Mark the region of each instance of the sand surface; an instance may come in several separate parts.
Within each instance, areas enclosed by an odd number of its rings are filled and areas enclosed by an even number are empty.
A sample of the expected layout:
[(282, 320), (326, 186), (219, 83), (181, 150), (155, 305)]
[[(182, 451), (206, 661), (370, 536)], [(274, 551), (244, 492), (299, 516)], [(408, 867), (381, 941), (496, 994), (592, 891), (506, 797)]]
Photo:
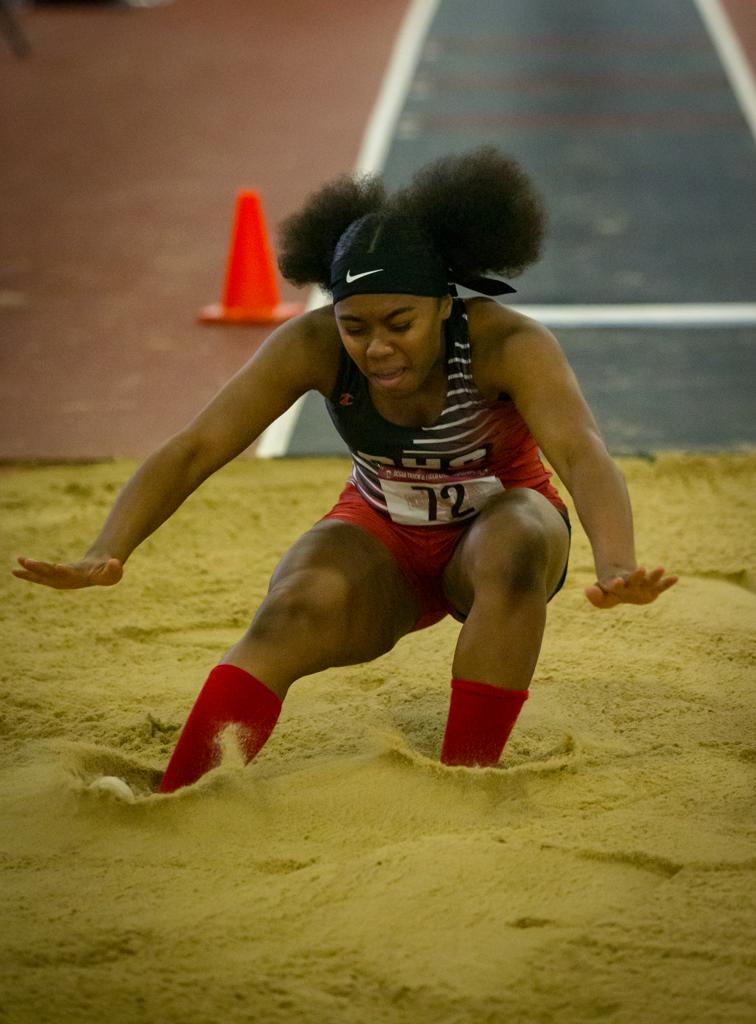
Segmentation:
[[(587, 543), (577, 529), (568, 585), (551, 606), (547, 636), (529, 701), (497, 769), (444, 768), (436, 761), (448, 704), (449, 667), (458, 625), (450, 620), (403, 640), (391, 654), (368, 665), (322, 673), (295, 684), (269, 746), (246, 770), (231, 758), (196, 786), (167, 798), (149, 794), (208, 669), (245, 627), (280, 553), (331, 504), (348, 470), (343, 460), (267, 463), (240, 460), (215, 476), (130, 561), (124, 581), (114, 589), (61, 594), (2, 577), (3, 652), (0, 775), (0, 1022), (354, 1024), (486, 1024), (492, 1022), (751, 1023), (756, 1017), (755, 674), (756, 455), (715, 457), (672, 456), (622, 462), (635, 501), (640, 558), (681, 573), (681, 583), (653, 607), (600, 612), (584, 601), (581, 588), (592, 579)], [(17, 553), (69, 561), (87, 546), (132, 463), (0, 470), (4, 565)], [(126, 778), (138, 794), (133, 803), (88, 786), (102, 774)]]

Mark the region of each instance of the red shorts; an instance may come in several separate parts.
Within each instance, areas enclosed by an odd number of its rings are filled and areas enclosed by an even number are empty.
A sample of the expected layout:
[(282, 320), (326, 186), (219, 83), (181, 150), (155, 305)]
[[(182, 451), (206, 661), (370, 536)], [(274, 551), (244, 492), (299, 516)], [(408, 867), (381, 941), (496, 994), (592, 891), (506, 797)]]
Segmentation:
[(397, 524), (378, 512), (363, 499), (353, 482), (349, 480), (336, 504), (322, 519), (340, 519), (358, 526), (382, 542), (391, 552), (420, 602), (421, 613), (413, 629), (422, 629), (456, 612), (443, 595), (442, 574), (456, 546), (465, 534), (469, 522), (448, 526), (420, 527)]
[[(356, 525), (381, 541), (391, 552), (420, 602), (421, 610), (413, 629), (418, 630), (434, 624), (449, 614), (463, 622), (465, 617), (448, 602), (444, 594), (442, 575), (457, 545), (465, 535), (467, 528), (474, 519), (456, 525), (425, 527), (398, 524), (376, 511), (359, 493), (354, 483), (349, 480), (334, 507), (321, 520), (337, 519)], [(561, 502), (556, 507), (564, 517), (569, 529), (569, 520)], [(566, 570), (554, 593), (561, 588), (566, 575)]]

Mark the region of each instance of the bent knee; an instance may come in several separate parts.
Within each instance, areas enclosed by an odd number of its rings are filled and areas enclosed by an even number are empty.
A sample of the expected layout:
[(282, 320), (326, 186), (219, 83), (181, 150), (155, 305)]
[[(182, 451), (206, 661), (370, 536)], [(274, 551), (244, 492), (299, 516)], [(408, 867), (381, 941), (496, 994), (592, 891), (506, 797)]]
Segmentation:
[(500, 523), (491, 523), (491, 529), (486, 531), (487, 537), (482, 538), (474, 557), (472, 574), (476, 592), (484, 586), (491, 586), (517, 593), (545, 590), (550, 560), (550, 547), (548, 535), (541, 518), (524, 502), (515, 501), (510, 502)]
[(272, 585), (256, 615), (251, 628), (260, 631), (287, 631), (291, 629), (328, 630), (335, 622), (343, 629), (343, 621), (355, 597), (355, 587), (344, 575), (327, 568), (319, 567), (292, 573)]
[(492, 583), (513, 593), (521, 593), (545, 590), (546, 586), (548, 563), (548, 546), (544, 532), (539, 529), (521, 530), (507, 548), (490, 558), (480, 574), (481, 583)]

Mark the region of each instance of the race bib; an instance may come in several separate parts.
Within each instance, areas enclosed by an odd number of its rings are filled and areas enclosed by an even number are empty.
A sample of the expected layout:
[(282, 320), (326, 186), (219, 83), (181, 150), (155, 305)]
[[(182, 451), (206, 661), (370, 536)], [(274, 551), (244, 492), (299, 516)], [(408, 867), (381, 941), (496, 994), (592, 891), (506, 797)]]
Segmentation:
[(400, 470), (384, 467), (379, 472), (379, 482), (386, 501), (389, 514), (393, 521), (400, 524), (424, 526), (458, 522), (476, 515), (491, 497), (504, 491), (501, 481), (495, 476), (479, 477), (462, 473), (451, 477), (430, 472), (419, 474), (409, 474)]

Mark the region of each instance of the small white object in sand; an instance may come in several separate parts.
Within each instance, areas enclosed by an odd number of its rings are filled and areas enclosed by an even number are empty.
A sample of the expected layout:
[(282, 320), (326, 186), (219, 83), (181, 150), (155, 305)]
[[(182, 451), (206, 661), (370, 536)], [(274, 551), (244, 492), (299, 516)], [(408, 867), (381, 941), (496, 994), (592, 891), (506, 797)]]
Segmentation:
[(93, 781), (88, 788), (91, 790), (103, 791), (111, 794), (119, 799), (129, 803), (133, 803), (135, 799), (135, 795), (129, 786), (123, 779), (113, 776), (101, 776)]

